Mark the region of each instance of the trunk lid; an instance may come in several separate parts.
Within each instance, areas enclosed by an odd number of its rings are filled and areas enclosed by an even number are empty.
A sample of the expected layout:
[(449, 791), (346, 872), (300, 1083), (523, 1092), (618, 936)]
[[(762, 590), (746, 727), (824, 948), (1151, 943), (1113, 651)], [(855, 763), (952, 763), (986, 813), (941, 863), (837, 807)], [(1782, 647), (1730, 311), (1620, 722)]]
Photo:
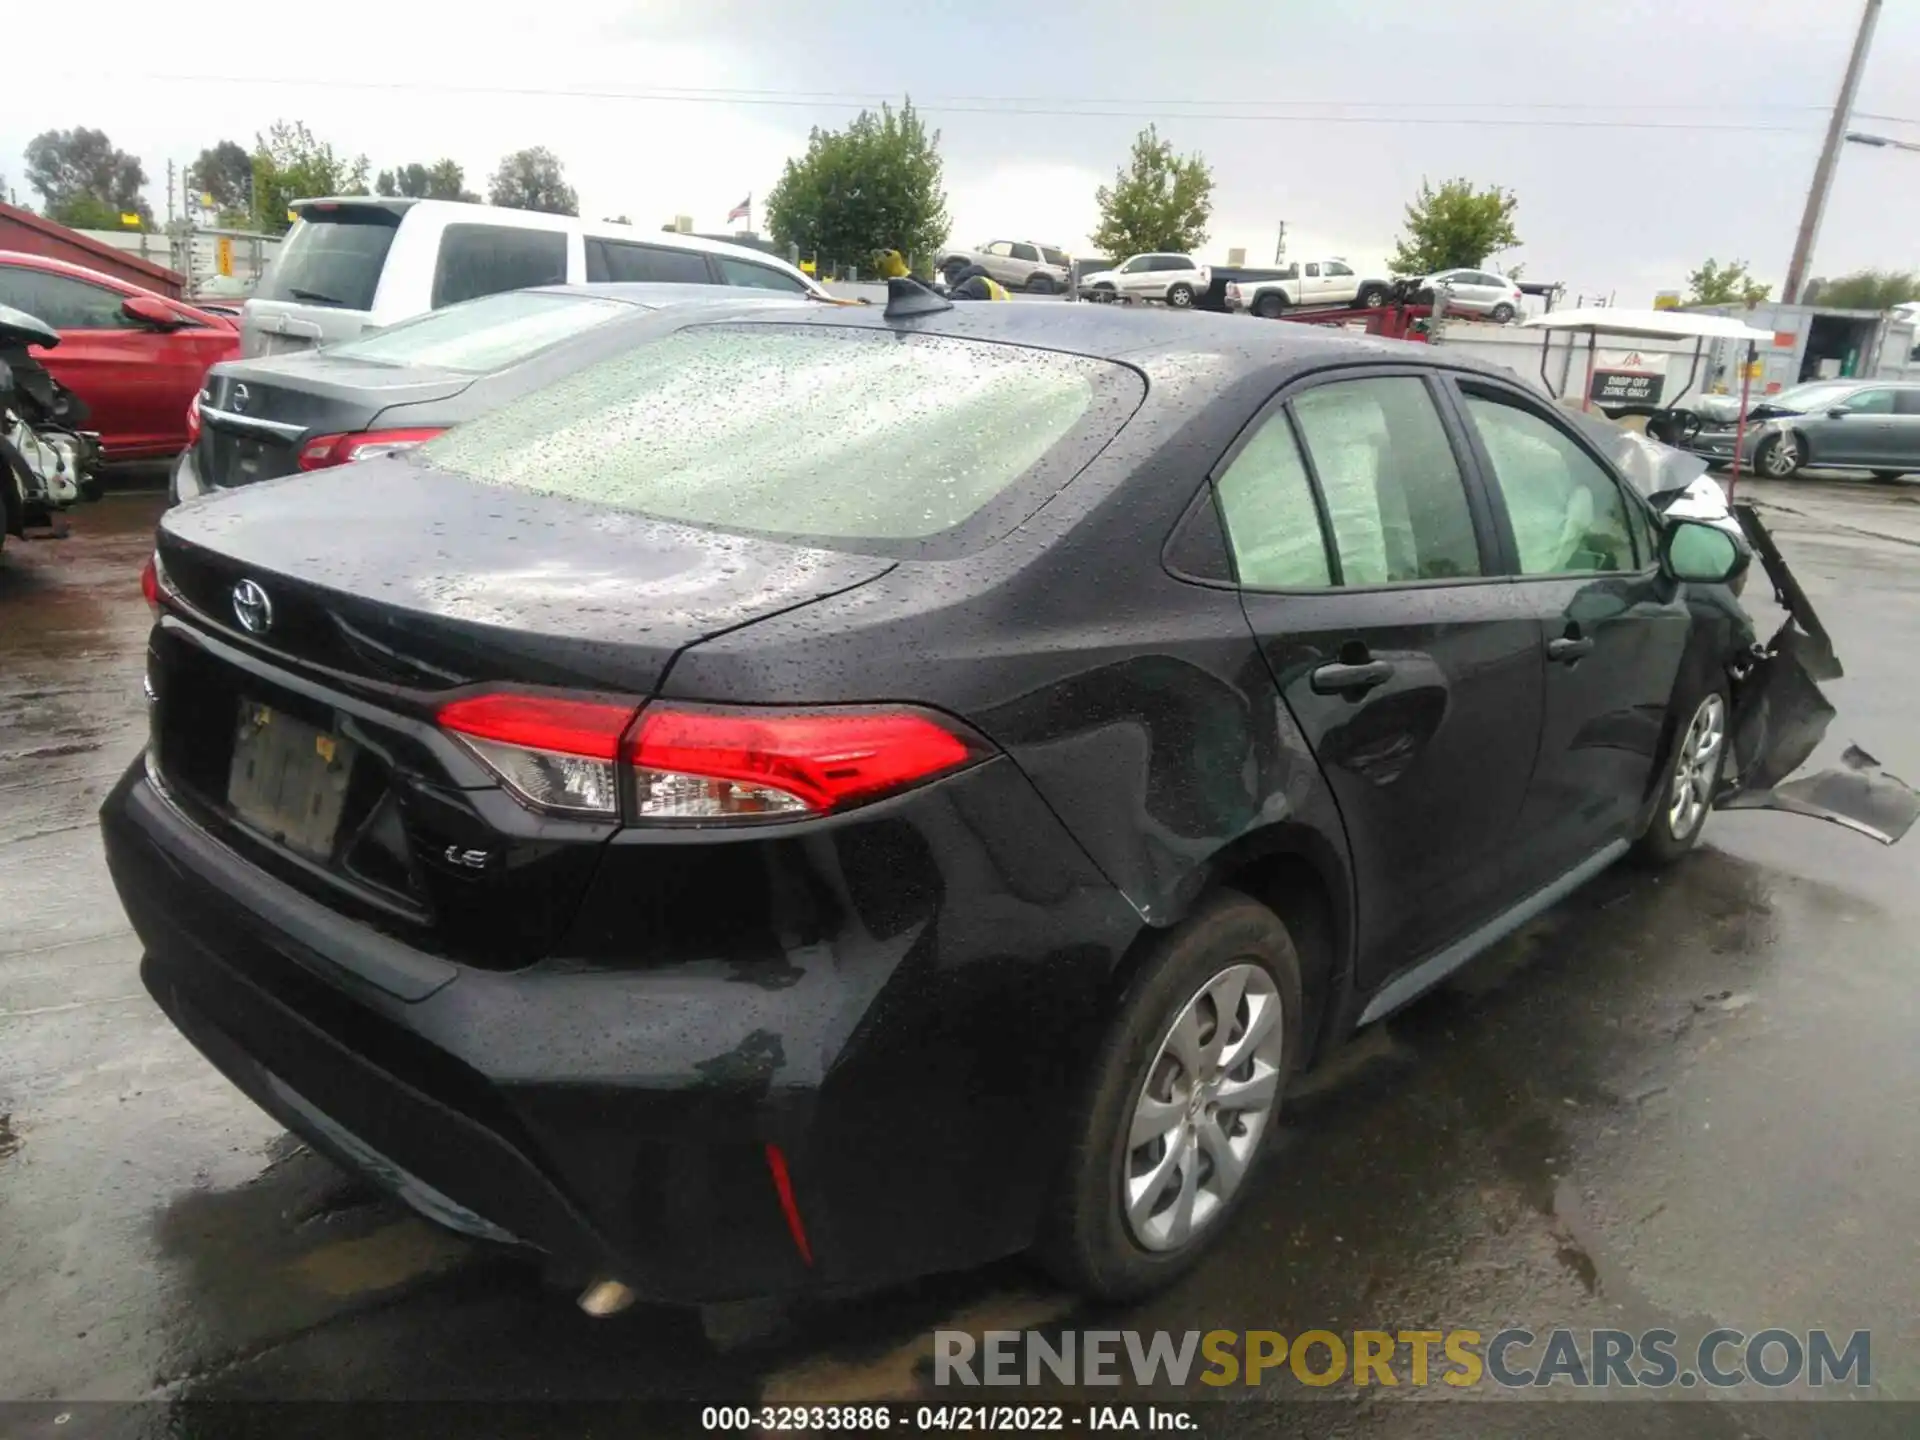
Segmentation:
[[(390, 457), (325, 471), (166, 514), (159, 537), (162, 565), (186, 602), (215, 626), (288, 660), (379, 683), (434, 688), (484, 681), (588, 687), (642, 697), (652, 694), (674, 653), (698, 640), (865, 583), (892, 569), (892, 560), (696, 529), (577, 501), (497, 487), (440, 472), (406, 457)], [(240, 630), (231, 591), (244, 578), (266, 589), (273, 609), (272, 625), (256, 638)]]
[(226, 362), (210, 371), (201, 404), (201, 434), (194, 458), (204, 484), (214, 488), (233, 488), (295, 472), (302, 443), (313, 436), (365, 430), (386, 408), (454, 398), (474, 383), (475, 375), (417, 366), (396, 367), (319, 354)]
[[(538, 814), (516, 802), (470, 751), (434, 722), (450, 688), (477, 683), (565, 687), (638, 703), (655, 692), (677, 652), (700, 639), (870, 581), (894, 562), (704, 532), (567, 500), (500, 490), (394, 457), (345, 466), (168, 512), (157, 545), (171, 601), (150, 645), (154, 772), (175, 802), (211, 834), (260, 868), (339, 912), (432, 954), (487, 968), (517, 968), (551, 954), (571, 923), (615, 824)], [(234, 603), (242, 582), (252, 582), (268, 609)]]

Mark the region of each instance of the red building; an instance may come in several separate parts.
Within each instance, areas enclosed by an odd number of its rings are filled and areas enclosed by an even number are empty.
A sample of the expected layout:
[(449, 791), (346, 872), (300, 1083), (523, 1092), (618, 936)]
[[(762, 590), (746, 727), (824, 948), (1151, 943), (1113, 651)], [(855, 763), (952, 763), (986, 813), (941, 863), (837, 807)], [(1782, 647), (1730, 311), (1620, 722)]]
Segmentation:
[(176, 300), (184, 297), (186, 278), (173, 270), (118, 249), (30, 211), (0, 201), (0, 251), (18, 251), (45, 256), (95, 270)]

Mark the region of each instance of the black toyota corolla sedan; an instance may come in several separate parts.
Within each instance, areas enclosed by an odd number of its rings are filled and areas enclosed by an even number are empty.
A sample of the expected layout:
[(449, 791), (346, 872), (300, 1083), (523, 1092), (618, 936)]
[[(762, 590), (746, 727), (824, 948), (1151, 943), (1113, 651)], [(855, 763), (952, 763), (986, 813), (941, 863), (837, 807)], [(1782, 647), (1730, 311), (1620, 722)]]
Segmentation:
[(1786, 779), (1827, 718), (1792, 642), (1762, 649), (1723, 583), (1746, 559), (1723, 529), (1661, 517), (1580, 426), (1509, 376), (1431, 348), (1296, 327), (1074, 307), (951, 305), (900, 281), (885, 312), (682, 306), (610, 320), (625, 340), (598, 361), (406, 453), (269, 481), (168, 513), (149, 572), (151, 742), (102, 813), (112, 874), (145, 947), (144, 982), (170, 1017), (242, 1090), (318, 1148), (458, 1231), (539, 1252), (593, 1294), (695, 1302), (870, 1285), (1028, 1250), (1088, 1294), (1124, 1297), (1167, 1282), (1218, 1237), (1247, 1188), (1289, 1077), (1629, 851), (1668, 861), (1695, 844), (1712, 804)]

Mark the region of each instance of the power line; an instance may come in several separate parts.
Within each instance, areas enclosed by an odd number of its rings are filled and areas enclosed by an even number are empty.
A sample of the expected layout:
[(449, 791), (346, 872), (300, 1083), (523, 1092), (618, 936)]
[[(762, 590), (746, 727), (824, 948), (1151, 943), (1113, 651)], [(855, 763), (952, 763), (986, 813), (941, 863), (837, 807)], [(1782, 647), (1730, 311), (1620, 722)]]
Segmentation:
[[(1537, 128), (1762, 133), (1809, 133), (1801, 126), (1756, 123), (1542, 118), (1534, 115), (1513, 116), (1298, 114), (1228, 112), (1172, 113), (1133, 109), (1071, 109), (1010, 104), (982, 105), (956, 104), (920, 105), (915, 110), (929, 114), (978, 114), (1059, 118), (1114, 118), (1140, 120), (1220, 120), (1284, 124), (1443, 125), (1477, 128)], [(817, 109), (826, 108), (861, 109), (877, 100), (800, 98), (796, 95), (765, 95), (711, 92), (689, 93), (660, 88), (644, 90), (563, 89), (548, 87), (466, 86), (426, 80), (391, 81), (285, 76), (261, 77), (150, 74), (141, 78), (180, 84), (269, 85), (277, 89), (296, 87), (374, 91), (425, 91), (482, 96), (661, 103), (695, 103)]]

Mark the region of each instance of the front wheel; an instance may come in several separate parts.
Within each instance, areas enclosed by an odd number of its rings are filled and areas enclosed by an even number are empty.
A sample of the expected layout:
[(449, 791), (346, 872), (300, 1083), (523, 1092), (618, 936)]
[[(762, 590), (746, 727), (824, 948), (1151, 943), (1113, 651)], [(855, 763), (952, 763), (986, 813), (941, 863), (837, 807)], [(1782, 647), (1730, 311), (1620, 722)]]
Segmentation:
[(1103, 284), (1094, 287), (1090, 293), (1090, 298), (1099, 303), (1113, 303), (1116, 297), (1114, 286)]
[(1798, 441), (1790, 432), (1766, 437), (1754, 452), (1754, 468), (1760, 473), (1774, 479), (1788, 479), (1799, 470), (1804, 462), (1804, 456)]
[(1720, 687), (1702, 696), (1693, 708), (1685, 729), (1680, 732), (1668, 768), (1668, 779), (1651, 822), (1636, 848), (1640, 859), (1655, 864), (1670, 864), (1696, 846), (1718, 789), (1727, 751), (1729, 706), (1726, 691)]
[(1167, 303), (1174, 308), (1190, 308), (1194, 301), (1194, 291), (1192, 286), (1184, 282), (1179, 282), (1169, 287), (1166, 296)]
[(1246, 1193), (1289, 1075), (1298, 1063), (1301, 1032), (1301, 987), (1297, 953), (1285, 926), (1271, 910), (1239, 892), (1222, 891), (1206, 900), (1186, 921), (1156, 939), (1126, 993), (1094, 1064), (1037, 1254), (1056, 1278), (1093, 1299), (1116, 1301), (1151, 1293), (1183, 1274), (1217, 1240)]
[(1371, 285), (1362, 289), (1356, 297), (1355, 307), (1363, 309), (1375, 309), (1383, 307), (1388, 304), (1389, 296), (1386, 287), (1379, 285)]

